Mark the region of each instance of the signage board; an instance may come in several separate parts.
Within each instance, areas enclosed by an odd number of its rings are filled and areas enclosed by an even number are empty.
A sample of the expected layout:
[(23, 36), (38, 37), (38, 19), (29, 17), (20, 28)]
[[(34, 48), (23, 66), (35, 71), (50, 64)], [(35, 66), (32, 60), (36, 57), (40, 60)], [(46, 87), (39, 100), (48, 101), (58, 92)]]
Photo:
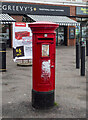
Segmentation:
[(88, 7), (76, 7), (76, 15), (88, 15)]
[(69, 30), (69, 39), (75, 39), (75, 28), (74, 27), (70, 27)]
[(0, 9), (2, 12), (2, 13), (17, 14), (24, 14), (39, 15), (55, 15), (53, 16), (58, 15), (62, 15), (69, 16), (70, 14), (70, 7), (62, 6), (56, 6), (46, 5), (34, 4), (30, 4), (18, 3), (14, 3), (2, 2), (1, 6), (0, 4)]
[(13, 23), (13, 57), (14, 61), (21, 59), (32, 59), (32, 34), (31, 30), (28, 26), (28, 23), (16, 22), (17, 23)]

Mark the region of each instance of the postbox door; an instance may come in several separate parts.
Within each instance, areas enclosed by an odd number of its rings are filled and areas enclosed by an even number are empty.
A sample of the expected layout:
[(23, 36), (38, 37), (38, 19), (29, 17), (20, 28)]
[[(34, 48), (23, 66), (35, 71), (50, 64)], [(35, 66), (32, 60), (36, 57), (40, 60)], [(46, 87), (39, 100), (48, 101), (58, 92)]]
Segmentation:
[(41, 66), (41, 73), (40, 78), (41, 76), (39, 83), (39, 85), (42, 87), (40, 87), (42, 91), (45, 90), (43, 91), (48, 90), (53, 90), (55, 87), (55, 49), (54, 44), (50, 43), (42, 43), (41, 46), (41, 58), (40, 62)]

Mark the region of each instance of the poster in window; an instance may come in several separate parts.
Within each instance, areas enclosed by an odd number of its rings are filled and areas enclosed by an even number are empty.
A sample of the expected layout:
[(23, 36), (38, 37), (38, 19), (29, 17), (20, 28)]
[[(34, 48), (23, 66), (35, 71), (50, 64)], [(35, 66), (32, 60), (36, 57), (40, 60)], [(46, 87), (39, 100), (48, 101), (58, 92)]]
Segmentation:
[(69, 39), (75, 39), (75, 28), (71, 27), (70, 29), (69, 27)]
[(17, 22), (15, 23), (13, 23), (13, 51), (14, 49), (13, 54), (13, 58), (14, 62), (17, 62), (17, 60), (20, 60), (23, 59), (21, 60), (25, 59), (23, 60), (28, 59), (32, 59), (32, 32), (30, 28), (29, 26), (28, 28), (28, 24), (30, 23)]
[(16, 47), (16, 55), (17, 57), (21, 57), (24, 56), (24, 46), (18, 46), (20, 47)]

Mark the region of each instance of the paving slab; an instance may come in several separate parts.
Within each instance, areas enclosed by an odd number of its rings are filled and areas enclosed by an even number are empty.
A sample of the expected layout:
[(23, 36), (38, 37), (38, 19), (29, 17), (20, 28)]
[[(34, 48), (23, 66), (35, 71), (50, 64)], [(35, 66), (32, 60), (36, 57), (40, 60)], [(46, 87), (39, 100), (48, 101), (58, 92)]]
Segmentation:
[(56, 105), (52, 108), (45, 110), (37, 110), (32, 107), (31, 103), (31, 99), (32, 81), (32, 66), (26, 67), (17, 66), (17, 63), (14, 63), (13, 58), (13, 52), (11, 48), (7, 48), (7, 72), (3, 72), (2, 75), (2, 117), (5, 118), (86, 118), (86, 83), (88, 83), (86, 80), (87, 77), (88, 79), (88, 76), (81, 77), (80, 74), (80, 69), (76, 69), (75, 60), (76, 60), (75, 55), (75, 47), (71, 46), (58, 46), (56, 49), (56, 78), (55, 87), (56, 85), (55, 94), (55, 103)]

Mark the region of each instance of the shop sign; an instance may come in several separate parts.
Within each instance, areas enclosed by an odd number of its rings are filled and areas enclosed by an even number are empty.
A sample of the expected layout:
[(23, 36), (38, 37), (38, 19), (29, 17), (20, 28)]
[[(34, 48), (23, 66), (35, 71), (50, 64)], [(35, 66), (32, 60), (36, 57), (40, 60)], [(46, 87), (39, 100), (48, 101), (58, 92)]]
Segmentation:
[(2, 13), (15, 14), (25, 14), (40, 15), (55, 15), (53, 16), (58, 15), (62, 15), (69, 16), (70, 14), (70, 7), (62, 6), (55, 6), (47, 5), (33, 4), (28, 4), (18, 3), (14, 3), (2, 2), (1, 6), (0, 4), (0, 11), (1, 9)]
[(75, 39), (75, 28), (71, 27), (69, 29), (69, 39)]
[(14, 61), (16, 61), (20, 59), (24, 60), (31, 59), (32, 59), (32, 34), (31, 30), (28, 26), (28, 23), (16, 22), (17, 23), (13, 23), (13, 57)]
[(76, 15), (88, 15), (88, 7), (76, 7)]

